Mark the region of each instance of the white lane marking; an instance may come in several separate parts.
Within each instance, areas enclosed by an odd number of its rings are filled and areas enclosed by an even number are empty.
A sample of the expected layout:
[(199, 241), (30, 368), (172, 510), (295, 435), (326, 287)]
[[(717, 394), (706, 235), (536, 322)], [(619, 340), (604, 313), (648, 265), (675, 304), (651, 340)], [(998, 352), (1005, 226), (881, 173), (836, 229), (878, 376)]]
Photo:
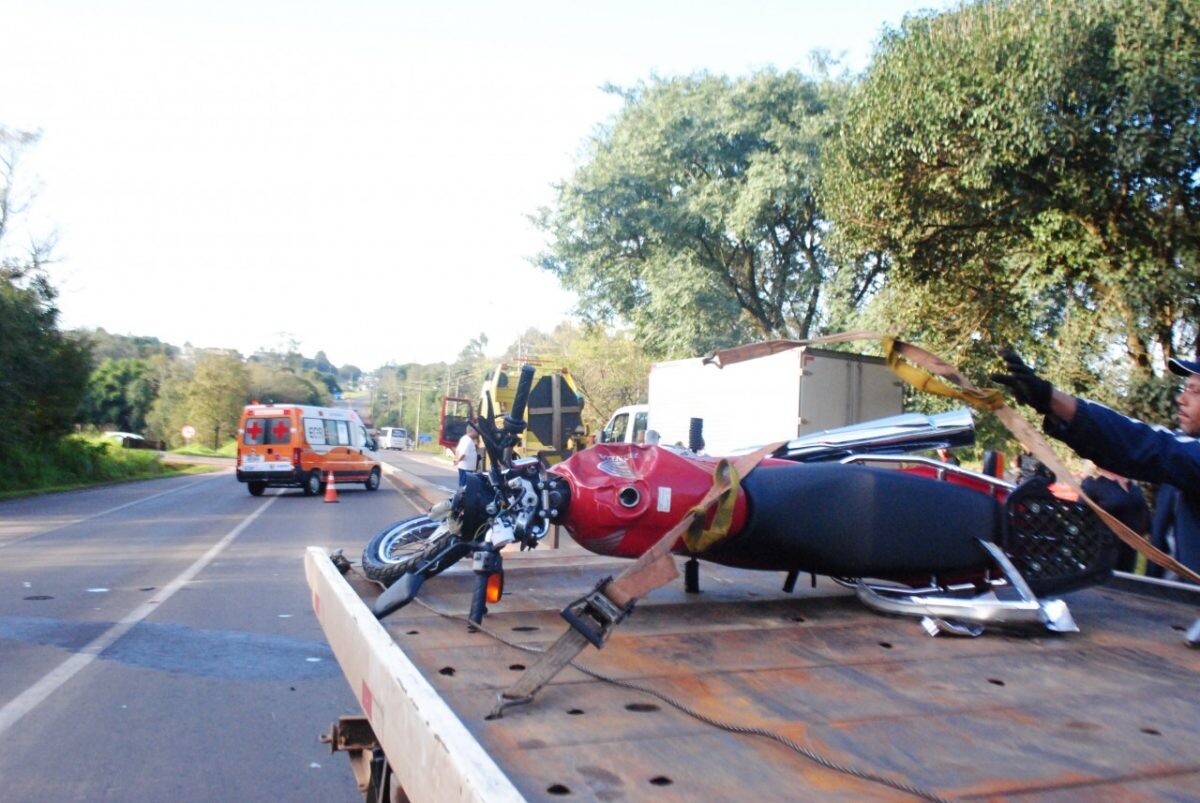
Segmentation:
[[(397, 477), (410, 476), (420, 480), (424, 479), (414, 473), (401, 468), (384, 463), (384, 473), (390, 477)], [(435, 487), (452, 495), (457, 492), (457, 486), (453, 488), (449, 488), (431, 480), (424, 480)]]
[(111, 508), (78, 518), (58, 522), (56, 526), (43, 530), (39, 530), (4, 541), (0, 543), (0, 548), (23, 542), (32, 538), (50, 533), (106, 515), (166, 495), (178, 492), (199, 485), (209, 478), (205, 478), (185, 485), (163, 491), (122, 504)]
[(90, 664), (105, 650), (158, 608), (213, 561), (244, 530), (280, 497), (272, 496), (227, 534), (189, 567), (166, 585), (159, 594), (136, 608), (102, 634), (48, 673), (40, 680), (0, 709), (0, 736), (23, 717), (43, 702), (60, 687)]
[[(400, 468), (385, 464), (384, 473), (390, 478), (406, 484), (406, 489), (402, 489), (393, 483), (392, 486), (395, 491), (399, 493), (407, 499), (409, 498), (409, 493), (415, 493), (419, 496), (419, 492), (412, 488), (411, 483), (407, 483), (402, 477), (409, 476), (419, 480), (423, 479), (417, 475)], [(452, 497), (457, 491), (457, 487), (453, 488), (449, 488), (427, 480), (423, 480), (437, 489), (444, 492)], [(417, 509), (421, 509), (421, 505), (416, 505)]]

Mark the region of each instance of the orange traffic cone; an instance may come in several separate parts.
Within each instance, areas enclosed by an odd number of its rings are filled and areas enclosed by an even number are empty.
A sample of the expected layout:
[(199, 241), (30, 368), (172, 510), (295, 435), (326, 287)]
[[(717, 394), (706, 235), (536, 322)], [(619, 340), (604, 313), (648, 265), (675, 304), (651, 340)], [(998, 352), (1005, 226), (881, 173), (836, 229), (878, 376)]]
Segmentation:
[(334, 475), (331, 470), (327, 473), (326, 486), (326, 490), (324, 498), (324, 502), (329, 503), (335, 503), (339, 502), (337, 495), (334, 479)]

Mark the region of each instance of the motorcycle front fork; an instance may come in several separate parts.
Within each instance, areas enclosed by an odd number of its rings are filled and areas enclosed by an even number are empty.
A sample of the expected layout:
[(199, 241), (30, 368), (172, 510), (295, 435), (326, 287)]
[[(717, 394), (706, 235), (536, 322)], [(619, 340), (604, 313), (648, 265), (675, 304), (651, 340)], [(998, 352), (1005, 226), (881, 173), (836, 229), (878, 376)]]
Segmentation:
[(487, 611), (487, 604), (498, 602), (503, 592), (503, 568), (500, 548), (485, 542), (478, 545), (474, 554), (473, 567), (476, 577), (468, 620), (476, 626), (480, 626)]

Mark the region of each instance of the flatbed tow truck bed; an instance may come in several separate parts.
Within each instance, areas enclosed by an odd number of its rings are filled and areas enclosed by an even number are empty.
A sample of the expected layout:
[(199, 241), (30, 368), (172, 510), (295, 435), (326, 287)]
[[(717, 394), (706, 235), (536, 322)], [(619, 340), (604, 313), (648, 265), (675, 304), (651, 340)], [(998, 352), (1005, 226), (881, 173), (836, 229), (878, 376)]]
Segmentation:
[(381, 589), (352, 570), (343, 577), (320, 549), (309, 548), (305, 565), (316, 614), (402, 791), (413, 801), (594, 800), (898, 800), (919, 798), (1057, 800), (1200, 800), (1200, 651), (1186, 647), (1183, 634), (1198, 615), (1197, 596), (1174, 584), (1155, 597), (1125, 589), (1147, 583), (1119, 581), (1064, 596), (1081, 633), (928, 637), (915, 619), (884, 616), (868, 610), (848, 591), (824, 578), (785, 594), (782, 573), (739, 571), (701, 563), (700, 594), (686, 594), (681, 580), (644, 597), (601, 650), (588, 648), (565, 670), (530, 702), (488, 720), (501, 692), (567, 627), (558, 612), (628, 562), (589, 554), (566, 539), (564, 546), (505, 554), (505, 593), (475, 632), (465, 623), (475, 577), (468, 560), (425, 583), (416, 601), (378, 622), (368, 608)]

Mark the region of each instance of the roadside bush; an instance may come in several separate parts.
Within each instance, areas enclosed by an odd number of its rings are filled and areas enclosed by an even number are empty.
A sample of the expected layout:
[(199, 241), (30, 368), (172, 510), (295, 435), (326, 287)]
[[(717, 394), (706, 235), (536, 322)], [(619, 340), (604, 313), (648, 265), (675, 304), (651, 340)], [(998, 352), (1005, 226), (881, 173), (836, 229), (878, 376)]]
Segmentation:
[(57, 475), (63, 478), (71, 479), (93, 477), (104, 471), (106, 460), (109, 454), (110, 444), (81, 437), (68, 436), (59, 440), (55, 445), (52, 456), (52, 465)]
[(170, 473), (154, 452), (123, 448), (104, 440), (75, 435), (71, 435), (49, 443), (41, 449), (27, 449), (16, 452), (8, 462), (8, 471), (0, 473), (0, 493), (10, 492), (63, 490), (71, 487), (92, 485), (104, 482), (162, 475)]

